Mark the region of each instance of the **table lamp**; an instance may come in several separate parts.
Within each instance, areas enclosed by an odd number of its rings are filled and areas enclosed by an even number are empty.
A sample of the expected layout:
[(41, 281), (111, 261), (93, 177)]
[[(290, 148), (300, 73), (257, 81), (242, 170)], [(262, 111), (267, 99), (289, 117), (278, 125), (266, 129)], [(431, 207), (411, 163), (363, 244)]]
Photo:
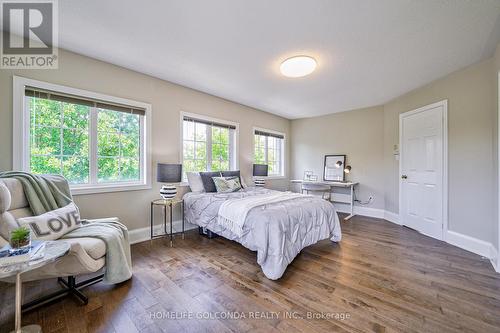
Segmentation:
[(161, 197), (166, 200), (171, 200), (176, 197), (177, 191), (176, 186), (171, 183), (180, 183), (182, 179), (182, 164), (169, 164), (157, 163), (157, 182), (162, 183), (168, 183), (160, 188), (160, 193)]
[(268, 175), (268, 165), (262, 164), (253, 164), (253, 170), (254, 182), (255, 186), (262, 187), (266, 186), (265, 185), (265, 178), (254, 178), (257, 177), (267, 177)]

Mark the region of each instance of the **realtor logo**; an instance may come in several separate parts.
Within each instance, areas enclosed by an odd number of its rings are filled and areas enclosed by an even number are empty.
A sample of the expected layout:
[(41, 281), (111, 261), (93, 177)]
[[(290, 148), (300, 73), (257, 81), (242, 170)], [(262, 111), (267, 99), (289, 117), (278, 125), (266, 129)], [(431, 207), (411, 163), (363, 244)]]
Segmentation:
[(1, 55), (0, 68), (11, 69), (56, 69), (58, 65), (57, 48), (57, 0), (38, 0), (24, 1), (0, 0), (1, 8), (2, 30)]

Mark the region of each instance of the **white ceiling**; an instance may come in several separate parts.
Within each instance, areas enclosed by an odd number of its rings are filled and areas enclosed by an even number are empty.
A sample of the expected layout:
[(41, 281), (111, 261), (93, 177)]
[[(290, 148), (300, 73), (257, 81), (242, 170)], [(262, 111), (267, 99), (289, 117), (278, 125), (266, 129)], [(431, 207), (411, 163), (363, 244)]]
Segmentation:
[[(60, 47), (173, 82), (292, 119), (338, 112), (369, 106), (378, 105), (458, 69), (490, 57), (500, 39), (500, 0), (314, 0), (304, 1), (282, 0), (139, 1), (135, 0), (59, 0), (60, 13), (59, 43)], [(278, 74), (281, 60), (300, 54), (312, 55), (318, 62), (318, 68), (311, 76), (296, 79), (286, 78)]]

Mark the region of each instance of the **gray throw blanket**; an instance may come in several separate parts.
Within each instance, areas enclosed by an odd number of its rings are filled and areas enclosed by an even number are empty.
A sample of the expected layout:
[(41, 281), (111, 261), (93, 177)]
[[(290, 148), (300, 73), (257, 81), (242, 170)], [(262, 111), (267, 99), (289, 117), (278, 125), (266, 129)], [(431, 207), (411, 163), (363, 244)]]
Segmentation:
[[(106, 245), (106, 266), (104, 276), (104, 282), (112, 284), (122, 282), (129, 279), (132, 275), (132, 269), (128, 231), (126, 227), (115, 218), (103, 219), (90, 223), (83, 223), (82, 226), (62, 236), (62, 238), (76, 238), (89, 237), (98, 238), (104, 241)], [(20, 181), (33, 214), (37, 216), (45, 213), (65, 206), (72, 202), (72, 198), (68, 182), (64, 177), (57, 175), (35, 175), (30, 173), (14, 171), (8, 171), (6, 172), (0, 172), (0, 178), (14, 178)]]
[(24, 193), (27, 199), (33, 214), (37, 216), (45, 213), (65, 206), (72, 202), (72, 198), (68, 183), (64, 177), (56, 175), (36, 175), (29, 173), (17, 171), (8, 171), (4, 172), (0, 172), (0, 178), (13, 178), (19, 180), (22, 185)]
[(61, 238), (71, 238), (92, 237), (100, 239), (104, 241), (107, 249), (106, 254), (106, 267), (103, 282), (111, 284), (119, 283), (130, 279), (132, 275), (132, 267), (130, 249), (128, 238), (128, 229), (115, 218), (98, 220), (90, 223), (85, 223), (80, 227), (71, 231)]

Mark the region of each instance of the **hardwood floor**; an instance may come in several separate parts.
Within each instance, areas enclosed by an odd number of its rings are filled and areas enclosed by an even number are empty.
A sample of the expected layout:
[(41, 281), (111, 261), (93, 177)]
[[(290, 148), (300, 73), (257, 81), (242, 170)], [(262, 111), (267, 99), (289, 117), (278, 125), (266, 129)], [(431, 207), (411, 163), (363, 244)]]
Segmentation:
[[(500, 332), (500, 274), (495, 273), (488, 260), (452, 246), (382, 220), (358, 216), (342, 224), (343, 240), (338, 246), (326, 240), (304, 250), (294, 261), (280, 280), (272, 281), (265, 278), (256, 262), (256, 254), (233, 242), (220, 238), (209, 240), (193, 232), (188, 233), (185, 240), (176, 239), (172, 249), (165, 239), (133, 245), (134, 276), (132, 280), (117, 286), (95, 285), (84, 290), (91, 297), (88, 306), (80, 306), (70, 298), (23, 316), (23, 324), (39, 323), (45, 332), (308, 332), (470, 332)], [(13, 328), (13, 286), (0, 283), (0, 331), (6, 332)], [(26, 299), (56, 288), (56, 281), (51, 280), (40, 283), (25, 283)], [(240, 320), (224, 318), (230, 315), (240, 316)]]

